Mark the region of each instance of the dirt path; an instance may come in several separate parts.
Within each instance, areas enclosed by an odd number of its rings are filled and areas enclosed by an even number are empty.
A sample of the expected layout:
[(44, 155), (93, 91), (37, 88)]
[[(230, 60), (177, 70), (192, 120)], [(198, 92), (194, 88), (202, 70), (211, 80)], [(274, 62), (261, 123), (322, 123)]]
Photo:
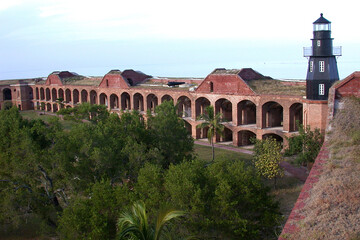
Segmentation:
[[(309, 173), (308, 172), (306, 168), (302, 167), (296, 167), (285, 161), (284, 161), (280, 163), (280, 166), (284, 168), (285, 172), (295, 177), (304, 182), (305, 182)], [(218, 148), (236, 152), (239, 152), (252, 155), (253, 153), (252, 151), (244, 149), (236, 148), (230, 146), (219, 144), (214, 144), (216, 148)], [(194, 143), (199, 145), (206, 146), (211, 146), (208, 142), (195, 140)]]

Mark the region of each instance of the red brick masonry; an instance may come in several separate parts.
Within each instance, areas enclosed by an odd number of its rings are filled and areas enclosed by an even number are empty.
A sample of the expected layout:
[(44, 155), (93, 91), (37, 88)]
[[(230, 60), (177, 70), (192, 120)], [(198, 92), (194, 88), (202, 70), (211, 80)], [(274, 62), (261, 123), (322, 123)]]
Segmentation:
[(279, 238), (279, 240), (283, 240), (292, 239), (292, 234), (301, 230), (298, 225), (298, 221), (304, 218), (299, 212), (299, 210), (303, 209), (305, 205), (305, 201), (309, 198), (311, 189), (312, 189), (314, 184), (318, 181), (320, 176), (323, 171), (324, 164), (328, 160), (329, 156), (329, 152), (326, 146), (326, 141), (322, 147), (317, 157), (308, 177), (296, 202), (287, 221)]

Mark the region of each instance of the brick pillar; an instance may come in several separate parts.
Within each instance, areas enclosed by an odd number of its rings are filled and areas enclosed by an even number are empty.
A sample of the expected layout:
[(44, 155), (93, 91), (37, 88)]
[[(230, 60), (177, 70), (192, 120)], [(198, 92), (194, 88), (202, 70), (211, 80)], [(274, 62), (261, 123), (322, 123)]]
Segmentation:
[(290, 130), (290, 107), (286, 105), (284, 105), (283, 108), (283, 131), (289, 132)]
[(239, 125), (238, 113), (238, 109), (237, 104), (232, 103), (232, 119), (233, 125), (237, 126), (238, 125)]
[(256, 105), (256, 126), (258, 129), (262, 129), (263, 128), (265, 119), (263, 119), (263, 116), (262, 105)]

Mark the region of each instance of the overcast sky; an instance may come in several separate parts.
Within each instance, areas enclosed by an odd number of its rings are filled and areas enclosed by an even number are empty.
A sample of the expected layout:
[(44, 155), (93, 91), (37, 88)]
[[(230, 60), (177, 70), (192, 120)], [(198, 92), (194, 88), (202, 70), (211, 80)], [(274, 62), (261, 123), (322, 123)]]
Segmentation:
[(10, 79), (46, 76), (56, 70), (69, 70), (84, 75), (102, 76), (112, 69), (130, 69), (139, 70), (154, 76), (185, 77), (205, 77), (215, 68), (221, 67), (230, 68), (239, 68), (250, 67), (265, 75), (283, 79), (306, 79), (307, 59), (303, 57), (303, 47), (311, 46), (312, 24), (323, 12), (325, 17), (332, 22), (332, 35), (335, 46), (343, 46), (343, 56), (337, 59), (341, 79), (360, 68), (360, 38), (358, 10), (353, 1), (316, 1), (304, 0), (300, 1), (278, 0), (245, 1), (237, 0), (183, 0), (179, 1), (163, 0), (47, 0), (0, 0), (0, 79)]

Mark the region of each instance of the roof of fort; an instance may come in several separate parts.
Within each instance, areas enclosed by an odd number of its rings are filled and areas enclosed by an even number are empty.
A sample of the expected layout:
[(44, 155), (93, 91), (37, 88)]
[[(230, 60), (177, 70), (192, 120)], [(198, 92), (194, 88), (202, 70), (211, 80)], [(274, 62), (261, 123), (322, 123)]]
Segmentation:
[[(250, 68), (234, 69), (217, 68), (210, 73), (206, 78), (172, 77), (154, 77), (146, 74), (140, 71), (128, 70), (121, 71), (116, 69), (115, 70), (111, 70), (104, 76), (84, 76), (73, 72), (65, 71), (55, 71), (50, 74), (46, 80), (43, 78), (16, 80), (6, 80), (0, 81), (0, 85), (7, 85), (23, 83), (33, 83), (37, 85), (50, 84), (54, 84), (78, 86), (93, 86), (98, 87), (103, 80), (110, 76), (118, 75), (121, 78), (123, 78), (127, 85), (132, 88), (163, 89), (174, 90), (193, 91), (205, 81), (212, 76), (221, 79), (221, 84), (224, 84), (228, 81), (239, 81), (246, 85), (256, 94), (286, 95), (297, 96), (306, 96), (306, 88), (305, 81), (297, 80), (276, 80), (262, 74)], [(179, 83), (172, 87), (169, 87), (167, 83)], [(50, 78), (55, 79), (55, 81), (49, 81)]]

